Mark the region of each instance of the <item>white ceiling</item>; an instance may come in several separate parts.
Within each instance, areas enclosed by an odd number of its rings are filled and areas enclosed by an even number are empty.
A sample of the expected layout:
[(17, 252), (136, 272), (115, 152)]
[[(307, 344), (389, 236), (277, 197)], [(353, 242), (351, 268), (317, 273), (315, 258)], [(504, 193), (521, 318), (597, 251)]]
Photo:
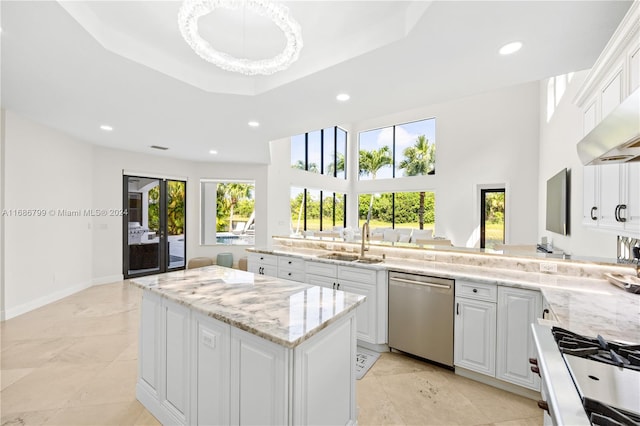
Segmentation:
[[(268, 163), (269, 155), (268, 141), (330, 126), (353, 122), (591, 67), (629, 7), (630, 1), (354, 1), (283, 1), (302, 28), (304, 46), (299, 60), (287, 70), (268, 76), (244, 76), (224, 71), (195, 56), (181, 36), (176, 23), (179, 1), (1, 1), (1, 27), (2, 107), (94, 144), (197, 161)], [(285, 40), (271, 23), (247, 13), (220, 10), (199, 20), (200, 34), (219, 49), (240, 56), (255, 58), (277, 54)], [(501, 57), (497, 48), (515, 39), (524, 42), (523, 50), (513, 56)], [(352, 100), (341, 104), (334, 99), (339, 92), (349, 92)], [(99, 130), (101, 123), (115, 127), (111, 133)], [(169, 150), (160, 153), (149, 145), (167, 146)], [(251, 119), (262, 123), (257, 129), (246, 125)], [(218, 151), (216, 157), (208, 153), (212, 148)]]

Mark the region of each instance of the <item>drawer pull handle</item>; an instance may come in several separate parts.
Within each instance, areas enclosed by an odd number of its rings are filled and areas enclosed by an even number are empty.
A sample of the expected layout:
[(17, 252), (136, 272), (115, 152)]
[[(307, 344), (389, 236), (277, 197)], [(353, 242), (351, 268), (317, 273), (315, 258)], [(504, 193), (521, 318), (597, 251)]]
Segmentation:
[(548, 412), (549, 414), (549, 407), (547, 402), (542, 400), (538, 400), (537, 403), (538, 407)]

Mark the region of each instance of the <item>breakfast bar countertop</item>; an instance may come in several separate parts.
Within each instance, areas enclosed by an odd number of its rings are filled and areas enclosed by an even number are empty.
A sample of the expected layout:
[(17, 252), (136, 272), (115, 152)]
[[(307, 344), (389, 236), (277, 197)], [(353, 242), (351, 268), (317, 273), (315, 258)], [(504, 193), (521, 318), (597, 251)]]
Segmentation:
[(260, 275), (214, 265), (206, 267), (179, 271), (131, 279), (131, 284), (243, 330), (288, 348), (294, 348), (351, 311), (365, 301), (364, 296), (317, 286)]

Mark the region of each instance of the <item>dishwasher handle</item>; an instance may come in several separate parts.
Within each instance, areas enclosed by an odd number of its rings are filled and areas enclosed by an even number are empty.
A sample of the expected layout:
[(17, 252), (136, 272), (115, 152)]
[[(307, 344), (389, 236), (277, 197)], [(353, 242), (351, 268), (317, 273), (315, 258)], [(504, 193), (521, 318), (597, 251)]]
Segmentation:
[(418, 285), (433, 287), (447, 289), (451, 289), (451, 285), (446, 285), (433, 283), (410, 280), (395, 277), (390, 280), (390, 282), (402, 282), (402, 283)]

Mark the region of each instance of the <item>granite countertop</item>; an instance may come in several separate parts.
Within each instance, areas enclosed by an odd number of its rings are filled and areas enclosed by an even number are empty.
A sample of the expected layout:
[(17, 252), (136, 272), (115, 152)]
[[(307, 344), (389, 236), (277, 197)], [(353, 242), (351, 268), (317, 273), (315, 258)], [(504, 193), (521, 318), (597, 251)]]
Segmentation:
[(294, 348), (354, 309), (366, 300), (364, 296), (316, 286), (264, 276), (214, 265), (206, 267), (137, 278), (130, 280), (131, 284), (167, 299), (181, 304), (201, 313), (288, 348)]
[(382, 263), (373, 265), (317, 258), (318, 254), (327, 253), (323, 250), (299, 249), (295, 252), (261, 249), (252, 249), (253, 252), (301, 257), (310, 260), (367, 268), (383, 269), (431, 275), (441, 277), (537, 290), (541, 292), (559, 326), (587, 336), (601, 335), (605, 338), (635, 343), (640, 343), (640, 295), (627, 292), (611, 284), (605, 279), (544, 273), (527, 272), (498, 268), (487, 265), (467, 265), (407, 259), (388, 258)]

